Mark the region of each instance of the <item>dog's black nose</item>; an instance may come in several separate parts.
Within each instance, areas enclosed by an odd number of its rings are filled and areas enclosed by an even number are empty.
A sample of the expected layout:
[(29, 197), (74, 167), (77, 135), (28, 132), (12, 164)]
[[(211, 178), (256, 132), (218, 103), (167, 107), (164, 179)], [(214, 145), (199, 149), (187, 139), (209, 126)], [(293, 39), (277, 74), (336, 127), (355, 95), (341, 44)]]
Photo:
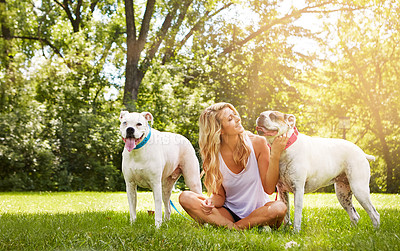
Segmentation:
[(133, 138), (134, 136), (135, 129), (132, 127), (128, 127), (126, 130), (126, 134), (127, 132), (126, 137), (127, 138)]

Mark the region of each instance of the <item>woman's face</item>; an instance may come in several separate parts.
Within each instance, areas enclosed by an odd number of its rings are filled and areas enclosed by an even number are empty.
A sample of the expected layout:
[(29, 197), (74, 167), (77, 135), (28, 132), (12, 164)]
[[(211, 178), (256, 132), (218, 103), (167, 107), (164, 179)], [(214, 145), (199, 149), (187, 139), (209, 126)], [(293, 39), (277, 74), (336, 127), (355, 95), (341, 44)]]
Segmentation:
[(241, 133), (245, 130), (241, 124), (241, 120), (239, 116), (235, 114), (235, 112), (231, 109), (229, 107), (225, 107), (221, 112), (220, 119), (222, 127), (221, 133), (224, 135), (236, 135)]

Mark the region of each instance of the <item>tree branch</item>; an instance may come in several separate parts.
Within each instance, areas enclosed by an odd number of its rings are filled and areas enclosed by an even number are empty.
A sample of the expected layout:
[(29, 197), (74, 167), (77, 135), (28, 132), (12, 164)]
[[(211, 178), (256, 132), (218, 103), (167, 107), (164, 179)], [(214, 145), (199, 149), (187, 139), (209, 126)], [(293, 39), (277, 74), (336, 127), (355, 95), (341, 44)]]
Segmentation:
[(66, 8), (67, 7), (63, 5), (63, 4), (56, 0), (54, 0), (56, 3), (57, 4), (63, 9), (67, 12), (69, 10)]
[(143, 66), (146, 67), (146, 66), (154, 57), (160, 46), (162, 42), (165, 38), (168, 31), (168, 30), (171, 26), (172, 21), (176, 15), (176, 13), (178, 9), (178, 4), (175, 4), (173, 8), (167, 15), (165, 18), (161, 28), (160, 29), (157, 33), (154, 43), (150, 46), (150, 49), (146, 57), (143, 62)]
[(96, 6), (100, 0), (93, 0), (95, 1), (91, 1), (90, 7), (92, 14), (94, 11)]
[(69, 7), (70, 7), (68, 0), (63, 0), (63, 3), (61, 3), (57, 0), (54, 0), (66, 13), (73, 27), (73, 31), (76, 32), (80, 31), (79, 30), (80, 16), (80, 9), (82, 4), (82, 0), (79, 0), (78, 2), (78, 6), (75, 11), (75, 15), (76, 19), (73, 18), (72, 13)]
[(227, 47), (226, 47), (220, 55), (221, 56), (232, 52), (238, 48), (242, 47), (245, 44), (256, 37), (270, 29), (274, 26), (279, 24), (283, 24), (287, 22), (292, 19), (299, 19), (302, 14), (309, 13), (329, 13), (336, 12), (342, 10), (357, 10), (358, 8), (353, 9), (349, 8), (344, 9), (344, 8), (335, 9), (329, 10), (315, 10), (315, 9), (323, 7), (336, 2), (334, 1), (327, 1), (313, 6), (308, 6), (298, 10), (294, 10), (290, 13), (280, 18), (273, 20), (268, 24), (263, 26), (258, 30), (252, 33), (248, 36), (242, 40)]
[(150, 23), (153, 13), (156, 0), (148, 0), (146, 5), (146, 9), (142, 20), (142, 23), (139, 36), (137, 42), (137, 51), (140, 53), (143, 49), (145, 45), (148, 34), (150, 27)]
[[(47, 40), (39, 37), (35, 37), (21, 36), (12, 36), (9, 38), (14, 39), (23, 39), (34, 40), (42, 42), (46, 44), (58, 55), (62, 58), (64, 58), (60, 51), (53, 45)], [(0, 36), (0, 37), (4, 38), (4, 36)]]
[(187, 41), (199, 27), (202, 23), (209, 19), (218, 14), (222, 11), (234, 4), (232, 3), (228, 3), (230, 4), (227, 4), (222, 7), (215, 12), (210, 15), (209, 16), (210, 11), (205, 12), (205, 15), (201, 18), (198, 21), (191, 29), (186, 35), (182, 41), (181, 39), (181, 41), (175, 50), (179, 50)]
[(136, 31), (135, 18), (134, 13), (133, 0), (125, 0), (125, 15), (126, 19), (127, 35), (127, 42), (136, 42)]
[(186, 0), (183, 6), (180, 10), (178, 18), (174, 25), (172, 26), (171, 31), (171, 35), (166, 39), (165, 44), (166, 52), (165, 50), (164, 55), (162, 60), (162, 64), (166, 64), (164, 63), (173, 55), (173, 51), (176, 46), (175, 47), (176, 41), (176, 36), (187, 14), (187, 11), (189, 7), (193, 2), (193, 0)]
[[(201, 24), (208, 20), (222, 11), (234, 4), (230, 3), (225, 5), (211, 14), (210, 15), (210, 11), (206, 11), (204, 15), (195, 23), (191, 29), (179, 43), (175, 46), (170, 46), (166, 52), (165, 53), (163, 60), (163, 64), (168, 61), (170, 57), (174, 54), (175, 51), (179, 51), (183, 46), (199, 27)], [(178, 20), (176, 27), (177, 25), (178, 27), (178, 23), (183, 21), (184, 16), (182, 16), (182, 21)], [(186, 10), (190, 5), (192, 1), (187, 5), (187, 6)], [(176, 32), (173, 37), (171, 39), (175, 38), (176, 34)]]
[[(183, 22), (188, 10), (189, 6), (192, 4), (193, 0), (187, 0), (183, 3), (183, 7), (179, 9), (179, 4), (175, 4), (173, 10), (170, 11), (166, 17), (162, 26), (160, 30), (156, 36), (156, 40), (151, 47), (148, 54), (143, 62), (143, 67), (147, 67), (147, 65), (154, 57), (160, 46), (163, 41), (166, 41), (165, 47), (168, 48), (168, 51), (172, 50), (176, 35)], [(177, 10), (180, 10), (177, 20), (173, 26), (172, 21), (176, 16)], [(169, 29), (171, 31), (170, 36), (166, 36)], [(164, 58), (165, 60), (165, 55)]]
[[(75, 23), (74, 27), (74, 31), (76, 32), (80, 31), (79, 30), (79, 26), (81, 21), (81, 14), (82, 0), (78, 0), (78, 2), (77, 6), (75, 10), (75, 18), (74, 23)], [(76, 28), (76, 31), (75, 30)]]

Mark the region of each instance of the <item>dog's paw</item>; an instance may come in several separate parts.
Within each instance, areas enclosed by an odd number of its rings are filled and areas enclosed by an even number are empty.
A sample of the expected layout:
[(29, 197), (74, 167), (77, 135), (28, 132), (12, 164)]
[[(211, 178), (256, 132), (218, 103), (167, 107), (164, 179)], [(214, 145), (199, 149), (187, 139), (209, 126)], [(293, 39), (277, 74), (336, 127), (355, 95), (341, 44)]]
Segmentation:
[(162, 226), (162, 221), (155, 221), (155, 224), (156, 228), (160, 228), (161, 224)]

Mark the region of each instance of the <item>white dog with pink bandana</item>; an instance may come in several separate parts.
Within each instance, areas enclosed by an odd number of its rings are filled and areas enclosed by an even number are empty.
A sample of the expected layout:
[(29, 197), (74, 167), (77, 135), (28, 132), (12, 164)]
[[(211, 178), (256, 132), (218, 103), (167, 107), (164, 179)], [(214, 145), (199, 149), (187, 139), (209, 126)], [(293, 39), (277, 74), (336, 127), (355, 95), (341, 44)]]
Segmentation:
[(360, 217), (356, 211), (352, 203), (352, 193), (369, 215), (375, 228), (380, 225), (380, 217), (370, 199), (370, 191), (369, 187), (370, 175), (370, 167), (367, 159), (371, 160), (375, 159), (373, 156), (365, 154), (359, 147), (348, 141), (341, 139), (322, 138), (312, 137), (299, 133), (295, 126), (296, 118), (290, 114), (285, 114), (275, 111), (266, 111), (261, 113), (257, 120), (257, 128), (258, 134), (264, 136), (271, 145), (276, 137), (287, 133), (291, 136), (288, 142), (287, 148), (281, 154), (279, 167), (280, 171), (280, 177), (277, 187), (281, 198), (288, 208), (285, 222), (289, 223), (289, 205), (288, 192), (294, 193), (294, 227), (295, 231), (299, 231), (301, 227), (301, 222), (303, 203), (303, 197), (304, 193), (312, 192), (320, 188), (334, 183), (337, 197), (340, 203), (349, 215), (352, 223), (357, 224)]

